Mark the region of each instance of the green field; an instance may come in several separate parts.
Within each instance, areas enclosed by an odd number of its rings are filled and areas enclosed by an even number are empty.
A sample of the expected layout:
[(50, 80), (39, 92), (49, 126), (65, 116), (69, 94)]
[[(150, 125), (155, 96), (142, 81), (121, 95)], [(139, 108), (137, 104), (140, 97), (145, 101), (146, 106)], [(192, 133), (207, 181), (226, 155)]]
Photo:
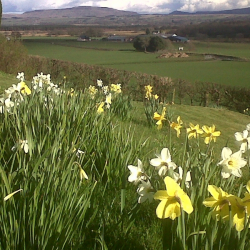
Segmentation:
[[(24, 45), (27, 47), (29, 54), (42, 56), (57, 59), (107, 67), (156, 75), (182, 79), (193, 82), (198, 81), (209, 82), (223, 84), (228, 84), (233, 86), (250, 87), (250, 77), (249, 71), (250, 65), (250, 44), (232, 43), (192, 42), (192, 51), (190, 45), (184, 45), (184, 52), (189, 53), (193, 53), (187, 58), (156, 58), (161, 53), (146, 53), (136, 52), (133, 48), (132, 43), (106, 42), (99, 41), (87, 42), (77, 42), (71, 39), (49, 39), (24, 39)], [(238, 57), (247, 61), (204, 60), (204, 53)], [(176, 52), (179, 44), (174, 44), (170, 51)]]

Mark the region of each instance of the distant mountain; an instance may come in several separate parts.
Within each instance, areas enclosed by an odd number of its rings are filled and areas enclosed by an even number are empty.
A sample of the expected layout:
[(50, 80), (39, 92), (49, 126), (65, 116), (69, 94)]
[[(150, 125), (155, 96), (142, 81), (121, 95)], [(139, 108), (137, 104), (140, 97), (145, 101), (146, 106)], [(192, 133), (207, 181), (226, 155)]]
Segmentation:
[(219, 11), (199, 11), (191, 13), (189, 12), (175, 11), (169, 14), (170, 15), (193, 15), (197, 14), (201, 15), (202, 13), (202, 15), (209, 14), (238, 14), (236, 15), (243, 14), (250, 14), (250, 7), (246, 8), (238, 9), (227, 10)]
[(138, 13), (130, 11), (125, 11), (117, 10), (112, 8), (102, 7), (81, 6), (77, 7), (62, 9), (58, 9), (38, 10), (26, 12), (20, 15), (19, 16), (19, 17), (26, 18), (74, 18), (93, 17), (97, 17), (114, 16), (124, 16), (139, 15)]

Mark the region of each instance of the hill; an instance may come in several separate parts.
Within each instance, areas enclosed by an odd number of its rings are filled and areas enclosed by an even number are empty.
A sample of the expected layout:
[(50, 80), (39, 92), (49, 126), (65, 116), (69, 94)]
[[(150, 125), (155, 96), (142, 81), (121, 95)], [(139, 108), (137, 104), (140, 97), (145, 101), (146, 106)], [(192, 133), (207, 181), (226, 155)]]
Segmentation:
[(169, 15), (197, 15), (195, 14), (201, 15), (214, 14), (223, 15), (227, 14), (238, 15), (243, 15), (250, 14), (250, 7), (246, 8), (236, 9), (229, 10), (217, 11), (199, 11), (191, 13), (189, 12), (175, 11), (170, 13)]
[(139, 14), (135, 12), (118, 10), (112, 8), (102, 7), (80, 6), (76, 7), (63, 9), (56, 9), (38, 10), (26, 12), (22, 14), (18, 15), (18, 17), (23, 18), (75, 18), (92, 17), (96, 17), (117, 16), (126, 16), (137, 15)]

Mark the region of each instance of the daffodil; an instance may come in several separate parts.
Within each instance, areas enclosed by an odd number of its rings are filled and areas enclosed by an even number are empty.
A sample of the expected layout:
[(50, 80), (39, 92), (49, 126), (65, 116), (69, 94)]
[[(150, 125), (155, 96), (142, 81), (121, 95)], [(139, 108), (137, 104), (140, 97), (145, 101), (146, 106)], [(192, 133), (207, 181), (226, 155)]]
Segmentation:
[(160, 97), (156, 94), (154, 96), (155, 101), (156, 100)]
[(5, 197), (4, 196), (4, 201), (7, 201), (9, 199), (15, 194), (23, 190), (24, 189), (20, 189), (18, 190), (17, 190), (13, 192)]
[[(182, 167), (178, 167), (178, 172), (180, 173), (174, 172), (173, 173), (173, 179), (180, 185), (181, 182), (183, 178), (183, 171)], [(191, 177), (191, 173), (189, 170), (186, 174), (185, 182), (185, 186), (188, 188), (190, 188), (191, 184), (192, 185)]]
[(138, 200), (138, 203), (142, 203), (146, 201), (147, 199), (150, 202), (152, 202), (154, 197), (154, 194), (153, 189), (149, 180), (145, 181), (141, 180), (141, 184), (138, 187), (137, 192), (140, 196)]
[(98, 79), (97, 81), (97, 85), (100, 87), (104, 86), (103, 85), (103, 83), (101, 79)]
[(244, 130), (243, 133), (237, 132), (235, 134), (235, 139), (239, 142), (241, 142), (240, 150), (244, 153), (245, 152), (250, 148), (250, 137), (248, 137), (248, 130)]
[(245, 207), (246, 205), (247, 212), (249, 216), (250, 214), (250, 182), (249, 180), (246, 186), (248, 192), (245, 192), (244, 197), (242, 200), (244, 204)]
[(208, 190), (212, 196), (212, 197), (207, 198), (202, 202), (204, 206), (213, 208), (212, 214), (218, 221), (220, 218), (224, 220), (229, 219), (229, 215), (230, 207), (231, 207), (232, 214), (235, 214), (236, 209), (236, 205), (235, 200), (236, 202), (236, 197), (223, 191), (220, 187), (217, 187), (213, 185), (208, 185)]
[(180, 135), (180, 130), (182, 127), (183, 122), (182, 121), (179, 115), (177, 118), (177, 123), (173, 122), (170, 124), (170, 128), (171, 127), (177, 131), (177, 137), (181, 136)]
[(90, 85), (88, 89), (90, 95), (92, 99), (93, 99), (98, 91), (99, 90), (95, 88), (95, 86)]
[(21, 147), (20, 145), (21, 149), (23, 149), (25, 153), (28, 153), (29, 148), (28, 143), (28, 141), (26, 140), (20, 140)]
[(188, 196), (173, 179), (168, 176), (164, 178), (164, 181), (166, 186), (166, 190), (160, 190), (155, 193), (154, 198), (155, 199), (161, 200), (156, 210), (157, 217), (162, 219), (167, 218), (169, 218), (173, 220), (181, 215), (181, 209), (182, 209), (190, 215), (193, 211), (193, 207), (190, 199)]
[(111, 99), (111, 93), (109, 93), (106, 97), (106, 98), (105, 102), (107, 106), (105, 106), (109, 109), (112, 102)]
[(221, 174), (223, 178), (229, 178), (231, 174), (237, 176), (235, 177), (240, 177), (242, 176), (242, 172), (240, 168), (244, 167), (247, 163), (247, 161), (246, 160), (242, 158), (242, 153), (243, 152), (239, 151), (233, 154), (231, 149), (227, 147), (223, 147), (221, 155), (222, 159), (218, 164), (218, 165), (222, 166), (222, 170)]
[(130, 171), (130, 176), (128, 177), (128, 181), (130, 182), (134, 182), (135, 186), (139, 181), (144, 180), (146, 180), (146, 177), (144, 173), (142, 162), (138, 159), (138, 166), (129, 165), (128, 167)]
[(166, 112), (166, 107), (163, 107), (162, 113), (161, 115), (156, 112), (154, 114), (154, 119), (159, 121), (156, 123), (158, 125), (157, 129), (161, 129), (163, 124), (162, 125), (162, 121), (166, 120), (165, 116)]
[(152, 94), (152, 88), (154, 88), (150, 85), (146, 85), (148, 86), (145, 86), (145, 92), (146, 90), (145, 98), (149, 100), (151, 98)]
[(111, 90), (112, 91), (116, 93), (121, 93), (121, 84), (111, 84), (110, 88)]
[(97, 112), (99, 114), (103, 113), (104, 112), (104, 108), (103, 108), (105, 104), (105, 102), (101, 102), (98, 107)]
[(23, 94), (30, 95), (31, 94), (31, 90), (29, 88), (26, 84), (26, 83), (22, 81), (23, 82), (18, 83), (17, 87), (19, 88), (21, 93)]
[(187, 128), (188, 138), (189, 139), (193, 138), (197, 138), (200, 134), (203, 134), (203, 130), (199, 128), (199, 124), (195, 125), (195, 126), (191, 123), (189, 124), (190, 128)]
[(79, 169), (80, 181), (84, 181), (82, 180), (84, 179), (88, 180), (88, 177), (86, 173), (81, 167), (79, 164)]
[(175, 163), (171, 161), (171, 155), (168, 148), (163, 148), (160, 155), (155, 155), (158, 157), (150, 160), (150, 164), (155, 167), (158, 171), (159, 176), (165, 176), (168, 170), (168, 169), (172, 168), (173, 170), (177, 167)]
[(215, 142), (216, 142), (216, 139), (219, 135), (220, 137), (221, 132), (219, 131), (215, 131), (215, 125), (212, 125), (212, 127), (207, 127), (209, 126), (204, 125), (202, 128), (204, 132), (202, 136), (205, 137), (205, 144), (209, 144), (212, 140)]

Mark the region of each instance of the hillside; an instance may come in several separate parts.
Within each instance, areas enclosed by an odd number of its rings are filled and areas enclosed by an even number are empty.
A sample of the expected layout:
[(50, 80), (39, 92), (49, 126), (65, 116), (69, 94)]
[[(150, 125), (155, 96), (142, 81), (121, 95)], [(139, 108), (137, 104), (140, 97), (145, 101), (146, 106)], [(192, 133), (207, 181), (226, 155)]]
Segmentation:
[(235, 15), (245, 15), (250, 14), (250, 7), (246, 8), (236, 9), (229, 10), (217, 11), (199, 11), (191, 13), (189, 12), (175, 11), (169, 14), (170, 15), (207, 15), (211, 14), (216, 15), (216, 14), (221, 15), (226, 15), (230, 14)]
[(118, 10), (112, 8), (100, 7), (83, 6), (79, 6), (79, 7), (68, 8), (64, 9), (58, 9), (38, 10), (23, 13), (20, 17), (27, 18), (27, 17), (46, 18), (73, 18), (92, 17), (96, 17), (117, 16), (124, 16), (137, 15), (139, 14), (135, 12)]

